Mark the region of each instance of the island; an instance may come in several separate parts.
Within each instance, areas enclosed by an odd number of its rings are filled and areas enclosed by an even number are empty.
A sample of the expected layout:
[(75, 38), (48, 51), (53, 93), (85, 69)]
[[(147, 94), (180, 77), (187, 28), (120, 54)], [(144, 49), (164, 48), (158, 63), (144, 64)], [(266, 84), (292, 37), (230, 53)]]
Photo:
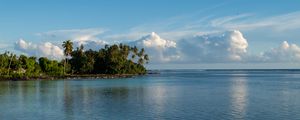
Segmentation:
[(35, 56), (17, 55), (10, 52), (6, 52), (0, 55), (0, 80), (24, 80), (47, 79), (56, 79), (79, 78), (117, 78), (130, 77), (138, 75), (143, 75), (147, 73), (147, 69), (143, 65), (149, 62), (149, 56), (145, 53), (145, 49), (143, 48), (140, 49), (135, 46), (131, 46), (123, 44), (106, 45), (102, 48), (97, 51), (91, 49), (85, 50), (83, 45), (81, 45), (74, 50), (73, 49), (73, 43), (70, 39), (63, 42), (62, 46), (64, 49), (64, 53), (65, 57), (61, 60), (50, 59), (46, 57), (42, 57), (38, 58)]

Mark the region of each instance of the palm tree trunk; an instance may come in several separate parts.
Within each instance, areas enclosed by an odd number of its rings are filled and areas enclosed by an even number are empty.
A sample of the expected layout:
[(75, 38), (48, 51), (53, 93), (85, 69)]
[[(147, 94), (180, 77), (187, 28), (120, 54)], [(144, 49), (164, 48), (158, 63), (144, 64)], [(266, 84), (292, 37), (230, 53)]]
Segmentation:
[(66, 64), (67, 58), (65, 58), (64, 65), (64, 75), (66, 75), (66, 69), (65, 71), (66, 67)]
[(13, 56), (12, 54), (11, 57), (10, 62), (8, 68), (9, 66), (8, 71), (8, 75), (7, 73), (8, 77), (10, 73), (10, 68)]

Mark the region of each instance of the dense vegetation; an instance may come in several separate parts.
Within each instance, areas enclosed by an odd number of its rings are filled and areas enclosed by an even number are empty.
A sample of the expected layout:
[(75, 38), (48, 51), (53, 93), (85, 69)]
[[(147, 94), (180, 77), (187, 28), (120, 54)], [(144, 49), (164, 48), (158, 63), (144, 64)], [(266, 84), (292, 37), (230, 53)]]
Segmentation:
[(136, 46), (132, 47), (122, 44), (116, 45), (105, 45), (105, 47), (97, 51), (91, 50), (84, 50), (84, 46), (82, 45), (73, 50), (73, 43), (70, 40), (63, 42), (64, 53), (66, 58), (60, 61), (55, 60), (51, 60), (45, 57), (37, 58), (33, 56), (29, 57), (22, 55), (18, 56), (10, 52), (6, 52), (0, 55), (0, 79), (8, 79), (39, 78), (47, 76), (53, 76), (55, 77), (60, 76), (77, 75), (100, 74), (145, 74), (146, 70), (144, 66), (145, 63), (148, 63), (149, 59), (143, 48), (139, 50)]

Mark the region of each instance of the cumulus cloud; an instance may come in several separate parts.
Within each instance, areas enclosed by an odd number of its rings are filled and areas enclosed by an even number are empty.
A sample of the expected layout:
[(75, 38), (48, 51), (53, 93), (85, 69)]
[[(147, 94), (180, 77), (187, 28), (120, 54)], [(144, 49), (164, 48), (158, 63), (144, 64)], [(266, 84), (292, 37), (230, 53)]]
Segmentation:
[(182, 51), (182, 56), (184, 61), (193, 62), (223, 62), (242, 61), (244, 57), (247, 53), (248, 41), (243, 37), (243, 34), (239, 31), (235, 30), (233, 31), (228, 31), (222, 34), (218, 34), (202, 35), (184, 39), (178, 42), (181, 53)]
[(261, 57), (263, 61), (272, 62), (299, 62), (300, 60), (300, 47), (295, 44), (290, 44), (286, 41), (284, 41), (279, 47), (271, 49), (272, 50), (267, 51), (262, 53)]
[(48, 57), (52, 59), (62, 59), (64, 55), (63, 52), (63, 50), (59, 47), (49, 42), (46, 42), (42, 44), (33, 44), (22, 39), (21, 39), (15, 43), (15, 49), (16, 49), (23, 53), (30, 55), (32, 55), (40, 57)]
[(287, 62), (300, 62), (300, 47), (295, 44), (291, 44), (286, 41), (283, 42), (279, 47), (264, 51), (259, 54), (251, 54), (247, 52), (248, 46), (248, 42), (241, 32), (236, 30), (219, 33), (215, 33), (203, 35), (198, 35), (175, 41), (163, 39), (158, 35), (154, 32), (149, 35), (145, 36), (138, 40), (131, 43), (132, 44), (142, 48), (145, 48), (147, 53), (149, 53), (151, 59), (151, 63), (212, 63), (216, 63), (243, 62), (249, 63), (280, 62), (282, 63)]
[(243, 61), (247, 54), (248, 43), (246, 39), (245, 39), (240, 31), (235, 30), (233, 31), (228, 31), (224, 33), (204, 35), (200, 35), (180, 40), (176, 41), (166, 40), (162, 38), (154, 32), (138, 40), (133, 42), (133, 44), (141, 48), (145, 48), (150, 55), (150, 59), (155, 62), (163, 62), (186, 63), (192, 63), (203, 62), (207, 63), (214, 62), (230, 62)]
[(176, 48), (176, 43), (172, 41), (163, 39), (154, 32), (151, 33), (151, 34), (144, 37), (139, 40), (138, 41), (138, 45), (143, 45), (145, 47), (163, 48), (162, 49), (173, 47)]
[(154, 32), (152, 32), (152, 33), (148, 35), (143, 37), (140, 39), (133, 42), (129, 43), (131, 45), (135, 45), (140, 48), (145, 48), (146, 51), (149, 55), (152, 63), (161, 62), (169, 62), (178, 60), (180, 57), (177, 50), (176, 42), (169, 40), (162, 39), (161, 37)]

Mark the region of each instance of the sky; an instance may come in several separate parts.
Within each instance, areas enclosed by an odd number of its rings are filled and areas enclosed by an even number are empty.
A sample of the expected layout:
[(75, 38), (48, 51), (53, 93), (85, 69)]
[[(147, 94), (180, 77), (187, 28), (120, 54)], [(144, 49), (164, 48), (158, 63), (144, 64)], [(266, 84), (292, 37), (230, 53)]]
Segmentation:
[(300, 68), (300, 1), (294, 0), (278, 0), (266, 1), (254, 0), (250, 1), (242, 0), (144, 0), (53, 0), (28, 0), (24, 1), (18, 0), (0, 0), (0, 52), (11, 51), (18, 54), (22, 54), (48, 57), (59, 60), (63, 57), (61, 45), (62, 41), (70, 39), (75, 43), (75, 46), (84, 45), (86, 49), (98, 49), (102, 47), (106, 44), (124, 43), (145, 48), (150, 57), (150, 63), (147, 67), (153, 69), (171, 69), (175, 68), (180, 69), (193, 69), (254, 68), (270, 69), (275, 68)]

